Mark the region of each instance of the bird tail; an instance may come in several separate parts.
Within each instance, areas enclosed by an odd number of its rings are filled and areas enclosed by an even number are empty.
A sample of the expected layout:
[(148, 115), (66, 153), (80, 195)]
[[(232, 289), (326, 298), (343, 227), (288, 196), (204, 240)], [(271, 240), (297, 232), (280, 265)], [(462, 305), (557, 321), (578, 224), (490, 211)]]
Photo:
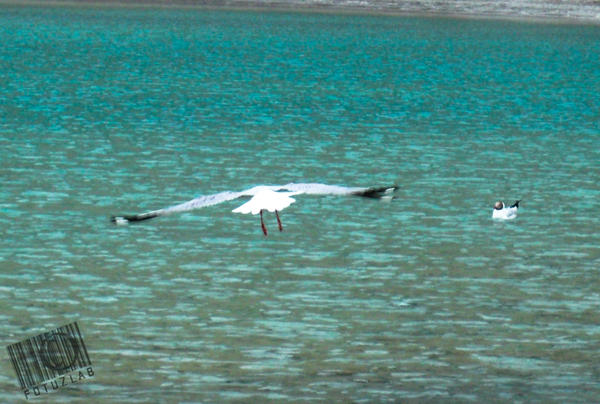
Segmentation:
[(519, 204), (521, 200), (516, 200), (514, 204), (509, 207), (511, 208), (519, 208)]
[(396, 185), (391, 186), (383, 187), (372, 187), (365, 190), (354, 192), (353, 195), (370, 198), (374, 198), (379, 199), (379, 198), (388, 197), (392, 196), (395, 191), (400, 188)]

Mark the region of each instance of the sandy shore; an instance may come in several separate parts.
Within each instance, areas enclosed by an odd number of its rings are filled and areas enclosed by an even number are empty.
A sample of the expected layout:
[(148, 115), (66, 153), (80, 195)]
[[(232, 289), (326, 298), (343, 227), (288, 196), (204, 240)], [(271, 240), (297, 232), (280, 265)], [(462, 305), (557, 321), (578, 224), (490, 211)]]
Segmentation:
[(502, 1), (478, 0), (448, 0), (444, 1), (434, 0), (48, 0), (0, 0), (0, 4), (47, 6), (110, 6), (141, 7), (148, 6), (210, 8), (303, 11), (349, 13), (372, 13), (376, 14), (445, 16), (475, 18), (486, 18), (544, 20), (561, 22), (583, 22), (600, 24), (600, 0), (506, 0)]

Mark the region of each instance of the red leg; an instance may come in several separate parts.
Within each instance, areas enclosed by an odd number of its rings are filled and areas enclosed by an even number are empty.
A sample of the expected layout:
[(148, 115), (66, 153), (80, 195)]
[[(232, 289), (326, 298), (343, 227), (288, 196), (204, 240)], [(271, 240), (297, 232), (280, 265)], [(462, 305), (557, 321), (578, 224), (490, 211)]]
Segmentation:
[(261, 226), (262, 230), (265, 236), (267, 236), (268, 233), (267, 232), (266, 226), (265, 226), (263, 218), (263, 211), (262, 209), (260, 210)]
[(279, 217), (278, 212), (279, 211), (275, 210), (277, 220), (279, 229), (280, 232), (284, 230), (283, 229), (281, 221)]

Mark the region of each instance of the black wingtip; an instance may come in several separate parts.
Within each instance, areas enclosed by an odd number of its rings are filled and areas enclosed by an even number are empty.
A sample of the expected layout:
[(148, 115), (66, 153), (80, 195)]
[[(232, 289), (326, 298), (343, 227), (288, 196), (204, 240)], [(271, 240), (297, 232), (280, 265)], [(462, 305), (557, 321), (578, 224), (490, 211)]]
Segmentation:
[(154, 218), (160, 215), (157, 213), (147, 213), (145, 214), (133, 215), (115, 216), (111, 216), (111, 222), (117, 225), (127, 224), (131, 222), (137, 222), (146, 220)]
[(385, 196), (390, 196), (400, 187), (396, 185), (381, 187), (372, 187), (365, 190), (354, 193), (354, 195), (370, 198), (377, 198), (375, 199), (381, 198)]
[(514, 204), (510, 206), (512, 208), (517, 207), (515, 208), (519, 208), (519, 202), (520, 204), (521, 200), (516, 200)]
[(129, 221), (126, 217), (120, 216), (111, 216), (110, 220), (112, 221), (110, 222), (116, 225), (125, 225), (129, 223)]

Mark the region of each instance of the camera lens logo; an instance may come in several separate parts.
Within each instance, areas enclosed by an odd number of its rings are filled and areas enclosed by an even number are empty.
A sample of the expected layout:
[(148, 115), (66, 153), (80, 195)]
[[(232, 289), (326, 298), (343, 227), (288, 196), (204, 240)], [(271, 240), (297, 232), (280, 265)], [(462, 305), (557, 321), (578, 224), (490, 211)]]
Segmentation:
[(78, 358), (80, 350), (79, 344), (76, 338), (64, 332), (55, 332), (43, 338), (40, 351), (41, 361), (46, 367), (55, 371), (60, 372), (73, 368)]

